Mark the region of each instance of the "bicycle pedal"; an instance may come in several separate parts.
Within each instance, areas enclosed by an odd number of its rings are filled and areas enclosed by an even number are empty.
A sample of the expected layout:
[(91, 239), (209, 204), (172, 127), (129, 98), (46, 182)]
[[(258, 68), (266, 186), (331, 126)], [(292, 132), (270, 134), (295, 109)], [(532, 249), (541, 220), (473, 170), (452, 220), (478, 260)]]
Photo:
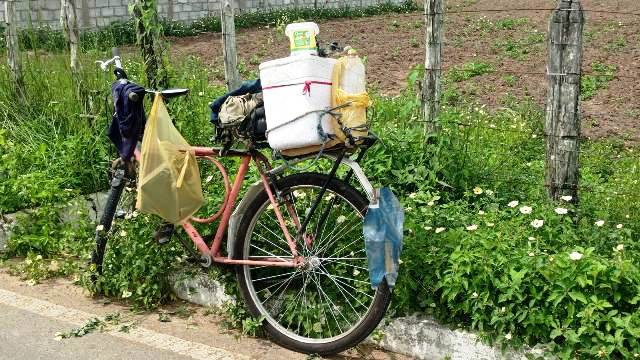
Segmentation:
[(154, 233), (154, 238), (159, 245), (163, 245), (169, 243), (175, 231), (175, 226), (172, 224), (162, 224)]

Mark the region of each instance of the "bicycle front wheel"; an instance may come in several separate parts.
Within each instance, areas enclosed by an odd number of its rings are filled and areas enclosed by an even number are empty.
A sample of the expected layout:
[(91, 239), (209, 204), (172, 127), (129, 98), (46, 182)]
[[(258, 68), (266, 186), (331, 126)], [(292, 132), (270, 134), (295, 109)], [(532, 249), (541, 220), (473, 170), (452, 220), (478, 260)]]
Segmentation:
[[(370, 286), (362, 227), (362, 220), (369, 202), (356, 190), (348, 184), (336, 179), (331, 179), (318, 207), (311, 217), (305, 236), (297, 240), (298, 253), (304, 257), (304, 265), (297, 268), (283, 268), (271, 266), (237, 266), (237, 274), (242, 295), (252, 315), (263, 318), (265, 329), (278, 344), (296, 351), (324, 355), (334, 354), (355, 346), (371, 333), (383, 317), (390, 300), (390, 290), (385, 280), (375, 291)], [(241, 221), (234, 250), (235, 258), (244, 259), (278, 258), (290, 260), (292, 256), (267, 195), (264, 189), (252, 202)], [(283, 196), (293, 207), (292, 211), (302, 221), (327, 179), (326, 175), (314, 173), (305, 173), (288, 176), (278, 181), (277, 186)], [(282, 204), (280, 208), (291, 236), (295, 236), (297, 232), (294, 219)]]
[[(135, 186), (126, 174), (126, 170), (122, 167), (118, 167), (114, 173), (113, 177), (110, 182), (110, 188), (101, 218), (96, 229), (95, 241), (96, 245), (92, 253), (91, 260), (91, 264), (95, 266), (96, 273), (101, 276), (103, 272), (103, 263), (107, 246), (107, 242), (110, 231), (115, 218), (123, 218), (125, 214), (133, 212), (135, 204), (136, 192), (135, 194)], [(128, 188), (130, 184), (133, 188)], [(96, 280), (94, 275), (93, 281)]]

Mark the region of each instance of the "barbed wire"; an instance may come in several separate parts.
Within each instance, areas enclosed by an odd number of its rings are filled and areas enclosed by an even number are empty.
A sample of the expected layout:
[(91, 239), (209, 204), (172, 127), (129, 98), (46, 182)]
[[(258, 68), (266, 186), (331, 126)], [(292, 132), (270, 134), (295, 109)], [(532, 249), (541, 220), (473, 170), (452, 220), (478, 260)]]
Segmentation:
[[(623, 78), (630, 79), (640, 79), (640, 76), (633, 74), (622, 73), (610, 74), (605, 74), (588, 71), (584, 71), (579, 74), (561, 73), (550, 73), (543, 71), (527, 71), (507, 69), (500, 68), (500, 69), (487, 70), (477, 76), (494, 74), (501, 75), (532, 75), (555, 76), (572, 76), (579, 75), (584, 76), (599, 77), (617, 79)], [(474, 69), (467, 69), (459, 67), (459, 65), (454, 65), (441, 68), (442, 69), (426, 69), (431, 70), (449, 71), (453, 70), (466, 73), (474, 73), (482, 70)]]
[(485, 9), (475, 9), (453, 10), (447, 10), (443, 12), (422, 13), (421, 15), (436, 15), (459, 14), (477, 13), (514, 12), (528, 12), (551, 11), (565, 11), (569, 12), (574, 11), (578, 11), (596, 13), (602, 13), (606, 14), (619, 15), (640, 16), (640, 12), (622, 11), (616, 11), (600, 9), (568, 9), (546, 8), (504, 8), (500, 9), (494, 8), (487, 8)]
[(634, 197), (638, 196), (638, 193), (624, 192), (609, 190), (596, 189), (594, 185), (587, 184), (587, 185), (564, 183), (552, 183), (533, 181), (531, 179), (520, 177), (511, 177), (507, 176), (503, 177), (495, 176), (495, 174), (489, 175), (480, 175), (476, 178), (495, 183), (497, 182), (518, 185), (526, 184), (537, 187), (543, 187), (548, 188), (553, 186), (568, 189), (581, 191), (602, 194), (606, 195), (627, 196)]

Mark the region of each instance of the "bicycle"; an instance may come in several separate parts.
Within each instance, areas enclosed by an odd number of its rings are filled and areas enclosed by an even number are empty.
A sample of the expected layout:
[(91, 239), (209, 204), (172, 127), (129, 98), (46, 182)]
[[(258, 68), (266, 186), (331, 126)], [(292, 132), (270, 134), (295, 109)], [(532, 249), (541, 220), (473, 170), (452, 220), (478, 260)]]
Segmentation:
[[(252, 315), (263, 320), (265, 330), (277, 344), (299, 352), (324, 355), (334, 354), (355, 346), (367, 337), (381, 321), (390, 302), (391, 292), (385, 279), (375, 291), (370, 287), (362, 227), (362, 219), (371, 203), (376, 202), (376, 193), (359, 165), (366, 152), (377, 140), (374, 136), (363, 139), (358, 152), (343, 147), (324, 150), (320, 156), (333, 162), (329, 173), (306, 172), (283, 176), (287, 167), (312, 158), (315, 154), (291, 158), (284, 164), (273, 168), (268, 159), (258, 150), (266, 145), (248, 141), (246, 149), (193, 146), (197, 159), (211, 162), (222, 175), (225, 194), (219, 212), (205, 218), (192, 218), (181, 225), (197, 250), (202, 266), (209, 267), (213, 263), (234, 266), (242, 297)], [(136, 172), (132, 162), (119, 159), (113, 165), (109, 194), (100, 223), (102, 231), (96, 231), (96, 247), (91, 258), (98, 274), (102, 274), (102, 264), (107, 246), (107, 234), (115, 217), (131, 210), (131, 192), (124, 191), (125, 187), (135, 187)], [(261, 181), (252, 184), (236, 206), (238, 195), (252, 162), (257, 169)], [(220, 220), (210, 246), (205, 242), (192, 223), (208, 224)], [(104, 70), (114, 62), (116, 78), (128, 82), (118, 52), (114, 49), (113, 58), (100, 64)], [(240, 164), (232, 183), (219, 158), (239, 158)], [(173, 89), (155, 92), (156, 96), (171, 98), (186, 95), (189, 89)], [(366, 194), (366, 198), (349, 183), (354, 175)], [(341, 164), (350, 168), (345, 177), (339, 180), (336, 175)], [(227, 256), (222, 253), (222, 242), (227, 237)], [(136, 149), (135, 158), (140, 159), (140, 152)]]

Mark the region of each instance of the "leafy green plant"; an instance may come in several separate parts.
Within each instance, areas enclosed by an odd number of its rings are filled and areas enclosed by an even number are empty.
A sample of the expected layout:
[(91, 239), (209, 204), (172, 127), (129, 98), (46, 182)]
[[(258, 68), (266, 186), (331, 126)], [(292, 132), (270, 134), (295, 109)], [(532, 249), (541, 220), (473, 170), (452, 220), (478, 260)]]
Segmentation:
[(581, 100), (588, 100), (594, 97), (599, 89), (606, 88), (608, 83), (615, 78), (615, 74), (617, 69), (615, 65), (609, 65), (596, 62), (591, 64), (592, 74), (587, 74), (582, 77), (581, 88)]
[(509, 38), (505, 40), (496, 40), (494, 47), (503, 53), (508, 57), (515, 60), (523, 60), (528, 59), (529, 55), (545, 41), (545, 34), (534, 29), (524, 39), (517, 39)]
[(528, 18), (505, 18), (498, 20), (494, 23), (497, 29), (506, 30), (515, 30), (515, 29), (524, 25), (528, 24), (529, 20)]
[(491, 73), (495, 70), (491, 64), (482, 62), (469, 62), (458, 66), (454, 66), (452, 69), (448, 71), (445, 77), (446, 81), (457, 82), (468, 80), (474, 77), (480, 76), (486, 74)]

